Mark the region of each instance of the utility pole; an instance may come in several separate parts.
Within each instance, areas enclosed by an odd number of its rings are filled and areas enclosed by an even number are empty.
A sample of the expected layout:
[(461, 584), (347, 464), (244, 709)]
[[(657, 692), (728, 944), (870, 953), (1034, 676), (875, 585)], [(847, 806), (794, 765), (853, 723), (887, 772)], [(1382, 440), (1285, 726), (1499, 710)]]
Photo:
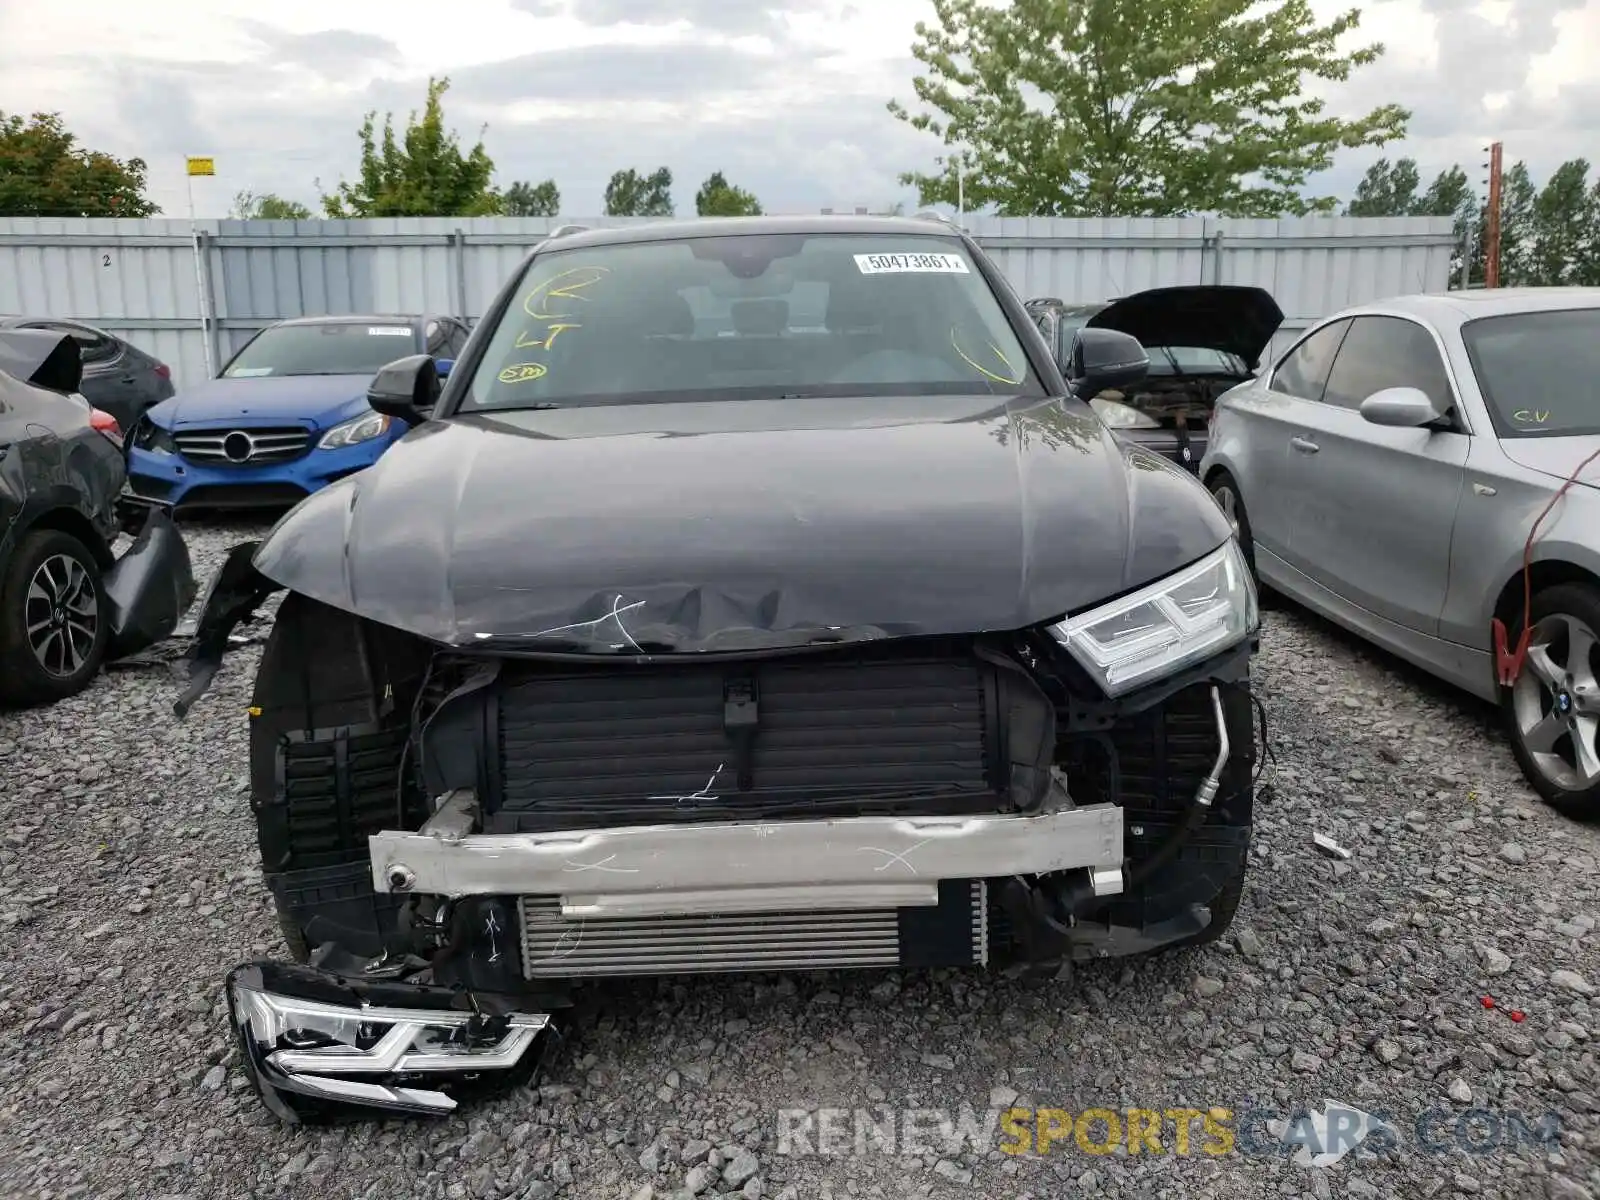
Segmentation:
[(1485, 250), (1485, 288), (1495, 288), (1499, 287), (1499, 270), (1501, 243), (1502, 159), (1502, 144), (1496, 140), (1489, 147), (1487, 200)]

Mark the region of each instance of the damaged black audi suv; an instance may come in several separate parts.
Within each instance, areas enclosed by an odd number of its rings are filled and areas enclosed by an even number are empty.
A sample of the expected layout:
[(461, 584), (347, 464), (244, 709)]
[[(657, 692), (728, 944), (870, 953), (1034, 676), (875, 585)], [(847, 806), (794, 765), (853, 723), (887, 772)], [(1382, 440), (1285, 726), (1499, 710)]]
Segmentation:
[(293, 961), (250, 961), (231, 972), (226, 990), (244, 1061), (268, 1105), (285, 1120), (321, 1119), (346, 1106), (446, 1113), (472, 1093), (530, 1077), (583, 985), (599, 977), (854, 968), (1002, 967), (1064, 979), (1076, 961), (1207, 942), (1226, 930), (1240, 901), (1251, 833), (1256, 732), (1248, 674), (1257, 631), (1257, 595), (1226, 518), (1194, 479), (1150, 450), (1115, 439), (1086, 403), (1099, 391), (1137, 384), (1149, 360), (1133, 337), (1083, 328), (1058, 365), (1015, 293), (970, 236), (933, 218), (738, 218), (558, 232), (536, 247), (490, 306), (443, 387), (425, 355), (392, 362), (372, 382), (371, 407), (415, 426), (379, 462), (299, 503), (263, 540), (235, 547), (207, 591), (180, 713), (200, 698), (237, 623), (283, 590), (249, 707), (252, 801), (265, 872)]

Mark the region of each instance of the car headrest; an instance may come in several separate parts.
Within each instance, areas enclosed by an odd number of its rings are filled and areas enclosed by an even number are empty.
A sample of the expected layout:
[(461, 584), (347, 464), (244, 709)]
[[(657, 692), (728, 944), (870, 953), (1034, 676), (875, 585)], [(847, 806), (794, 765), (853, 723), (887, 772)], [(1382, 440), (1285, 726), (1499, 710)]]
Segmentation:
[(632, 322), (638, 333), (644, 336), (661, 336), (688, 337), (694, 335), (696, 324), (692, 309), (688, 301), (680, 294), (673, 292), (660, 302), (643, 309)]
[(731, 307), (732, 322), (737, 332), (750, 335), (774, 335), (782, 333), (789, 324), (789, 306), (786, 300), (780, 298), (743, 300), (735, 302)]

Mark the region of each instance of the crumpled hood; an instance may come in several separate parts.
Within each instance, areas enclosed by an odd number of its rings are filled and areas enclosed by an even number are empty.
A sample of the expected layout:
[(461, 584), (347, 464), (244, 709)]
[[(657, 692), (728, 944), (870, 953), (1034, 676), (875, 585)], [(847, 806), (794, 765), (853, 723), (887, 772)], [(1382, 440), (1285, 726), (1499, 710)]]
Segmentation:
[(1271, 294), (1260, 287), (1235, 285), (1188, 285), (1146, 290), (1114, 301), (1088, 319), (1089, 326), (1116, 330), (1130, 335), (1147, 347), (1180, 346), (1210, 349), (1237, 355), (1254, 371), (1285, 316)]
[(253, 424), (271, 421), (306, 424), (315, 429), (326, 429), (370, 409), (365, 394), (371, 375), (307, 376), (217, 378), (187, 389), (151, 408), (150, 414), (157, 424), (169, 429), (200, 425), (213, 425), (250, 417)]
[(1092, 605), (1196, 560), (1228, 538), (1227, 521), (1195, 481), (1148, 452), (1118, 443), (1078, 401), (998, 402), (990, 396), (907, 400), (803, 400), (619, 406), (459, 416), (415, 428), (370, 469), (318, 491), (285, 516), (255, 554), (255, 568), (275, 582), (337, 607), (447, 644), (522, 643), (526, 649), (609, 652), (750, 650), (857, 639), (1017, 629)]

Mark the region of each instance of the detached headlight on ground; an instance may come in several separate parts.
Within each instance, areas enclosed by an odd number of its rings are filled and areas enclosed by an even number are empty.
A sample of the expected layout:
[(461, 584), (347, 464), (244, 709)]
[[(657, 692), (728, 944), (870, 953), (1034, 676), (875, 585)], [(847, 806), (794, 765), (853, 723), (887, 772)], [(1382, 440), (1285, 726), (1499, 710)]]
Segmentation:
[(1069, 618), (1050, 627), (1051, 632), (1112, 698), (1143, 684), (1175, 672), (1244, 640), (1258, 625), (1258, 604), (1254, 583), (1235, 539), (1230, 540), (1198, 563), (1109, 604)]
[(1097, 397), (1089, 401), (1090, 406), (1108, 427), (1116, 429), (1149, 429), (1161, 427), (1159, 420), (1127, 404), (1101, 397)]
[(319, 448), (327, 449), (342, 448), (358, 444), (380, 436), (389, 429), (390, 417), (373, 411), (338, 425), (327, 431), (319, 442)]

